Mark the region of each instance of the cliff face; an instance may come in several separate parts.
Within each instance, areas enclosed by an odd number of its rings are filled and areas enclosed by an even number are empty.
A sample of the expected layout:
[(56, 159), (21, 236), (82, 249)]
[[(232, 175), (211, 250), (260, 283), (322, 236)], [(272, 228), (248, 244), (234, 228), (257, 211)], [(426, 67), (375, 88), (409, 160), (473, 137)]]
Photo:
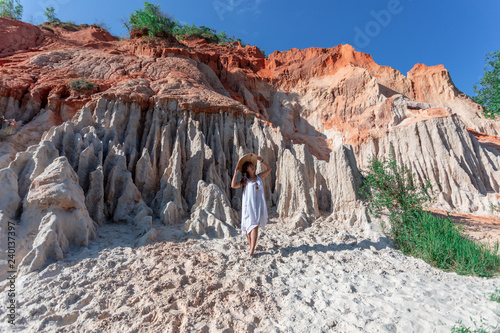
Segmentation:
[[(25, 244), (17, 253), (25, 271), (37, 270), (50, 258), (61, 259), (69, 244), (85, 245), (99, 230), (99, 225), (112, 222), (124, 223), (135, 231), (140, 245), (155, 239), (156, 233), (152, 221), (157, 218), (165, 224), (185, 223), (185, 231), (215, 237), (229, 237), (238, 233), (241, 191), (229, 188), (237, 160), (249, 151), (261, 155), (274, 170), (264, 181), (268, 208), (286, 221), (285, 227), (306, 228), (319, 216), (328, 215), (331, 224), (371, 237), (374, 229), (357, 194), (362, 178), (359, 169), (366, 168), (370, 156), (386, 157), (391, 147), (395, 148), (397, 160), (411, 165), (421, 180), (429, 179), (437, 184), (439, 208), (487, 214), (491, 204), (498, 204), (499, 149), (476, 138), (493, 137), (499, 133), (498, 124), (481, 116), (481, 108), (454, 87), (448, 72), (440, 66), (417, 65), (405, 76), (392, 68), (377, 65), (369, 55), (357, 52), (349, 45), (339, 45), (330, 49), (315, 48), (274, 53), (265, 58), (256, 47), (210, 45), (202, 40), (191, 40), (181, 43), (164, 40), (116, 40), (104, 31), (91, 27), (72, 32), (37, 27), (0, 18), (0, 26), (4, 31), (0, 53), (0, 115), (15, 122), (16, 133), (0, 142), (0, 176), (2, 201), (0, 205), (2, 236), (9, 221), (17, 221)], [(93, 88), (78, 91), (69, 88), (69, 82), (78, 78), (92, 81)]]

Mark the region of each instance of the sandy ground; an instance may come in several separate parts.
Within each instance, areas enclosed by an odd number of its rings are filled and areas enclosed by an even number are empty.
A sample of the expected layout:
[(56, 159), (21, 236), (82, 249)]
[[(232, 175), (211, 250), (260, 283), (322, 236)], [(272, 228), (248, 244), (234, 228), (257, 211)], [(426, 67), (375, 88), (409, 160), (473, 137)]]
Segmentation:
[[(86, 248), (72, 248), (64, 261), (51, 263), (43, 270), (18, 278), (18, 318), (14, 326), (8, 325), (4, 306), (0, 311), (0, 331), (79, 332), (449, 332), (459, 319), (473, 328), (472, 319), (486, 327), (500, 325), (500, 304), (489, 300), (489, 295), (500, 286), (500, 278), (490, 279), (462, 276), (437, 270), (421, 260), (405, 256), (391, 247), (390, 242), (383, 238), (377, 241), (356, 238), (345, 232), (340, 232), (321, 218), (303, 231), (287, 231), (276, 217), (272, 217), (265, 233), (259, 235), (256, 257), (249, 260), (246, 239), (240, 236), (227, 240), (192, 237), (183, 233), (179, 226), (163, 226), (155, 222), (159, 235), (158, 242), (142, 247), (133, 247), (137, 232), (128, 226), (112, 224), (99, 228), (99, 237)], [(0, 299), (4, 305), (7, 295), (2, 282)]]

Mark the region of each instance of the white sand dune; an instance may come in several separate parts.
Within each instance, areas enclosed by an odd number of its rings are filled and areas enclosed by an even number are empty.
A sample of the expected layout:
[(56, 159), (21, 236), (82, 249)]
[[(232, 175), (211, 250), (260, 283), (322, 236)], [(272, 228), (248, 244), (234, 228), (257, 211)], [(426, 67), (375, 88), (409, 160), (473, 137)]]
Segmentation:
[[(228, 240), (193, 238), (183, 233), (179, 226), (166, 227), (155, 222), (159, 235), (158, 242), (142, 247), (133, 247), (137, 232), (119, 224), (105, 225), (99, 229), (99, 236), (86, 248), (74, 248), (63, 262), (54, 262), (41, 271), (28, 274), (18, 280), (18, 320), (15, 326), (8, 325), (5, 311), (0, 314), (0, 331), (79, 332), (449, 332), (458, 320), (471, 327), (471, 319), (489, 326), (500, 325), (500, 304), (489, 300), (489, 296), (500, 284), (500, 280), (461, 276), (440, 271), (417, 259), (405, 256), (390, 246), (388, 240), (373, 241), (357, 238), (336, 230), (320, 219), (304, 231), (286, 232), (277, 218), (271, 218), (267, 232), (259, 236), (256, 257), (249, 259), (246, 241), (240, 236)], [(6, 300), (6, 293), (1, 291), (2, 302)]]

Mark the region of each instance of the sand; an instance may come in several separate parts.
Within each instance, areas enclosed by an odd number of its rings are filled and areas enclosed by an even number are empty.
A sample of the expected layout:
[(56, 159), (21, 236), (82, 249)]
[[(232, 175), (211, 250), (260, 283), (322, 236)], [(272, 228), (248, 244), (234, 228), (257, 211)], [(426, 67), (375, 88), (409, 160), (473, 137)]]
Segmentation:
[[(64, 261), (52, 263), (40, 272), (33, 272), (18, 279), (18, 318), (14, 326), (7, 324), (5, 306), (0, 313), (0, 331), (79, 332), (449, 332), (460, 319), (467, 326), (473, 326), (471, 319), (484, 327), (500, 325), (500, 304), (490, 300), (488, 296), (500, 286), (500, 278), (491, 279), (463, 276), (438, 270), (421, 260), (406, 256), (393, 248), (387, 239), (372, 240), (357, 238), (334, 228), (321, 217), (303, 231), (287, 230), (276, 216), (271, 215), (266, 233), (260, 233), (255, 257), (249, 260), (246, 239), (240, 236), (230, 239), (206, 239), (185, 234), (179, 226), (164, 226), (154, 221), (160, 236), (155, 243), (140, 247), (133, 247), (138, 231), (126, 225), (108, 224), (99, 229), (97, 238), (86, 248), (71, 248)], [(7, 297), (2, 281), (0, 298), (4, 305)]]

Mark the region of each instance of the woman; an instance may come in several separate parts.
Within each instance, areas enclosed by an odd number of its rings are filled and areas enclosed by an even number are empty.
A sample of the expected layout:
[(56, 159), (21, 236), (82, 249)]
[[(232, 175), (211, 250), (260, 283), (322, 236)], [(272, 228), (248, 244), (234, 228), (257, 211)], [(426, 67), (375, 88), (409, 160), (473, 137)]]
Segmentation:
[[(246, 235), (250, 248), (249, 256), (253, 257), (256, 245), (259, 225), (264, 230), (267, 223), (268, 215), (263, 186), (262, 178), (266, 177), (271, 171), (271, 167), (259, 156), (254, 154), (248, 154), (240, 159), (236, 168), (232, 181), (231, 187), (236, 188), (243, 187), (242, 198), (242, 220), (241, 224), (242, 232)], [(267, 169), (256, 176), (255, 172), (256, 170), (255, 164), (256, 161), (261, 161)], [(241, 166), (242, 178), (238, 183), (236, 180), (236, 176), (239, 170)]]

